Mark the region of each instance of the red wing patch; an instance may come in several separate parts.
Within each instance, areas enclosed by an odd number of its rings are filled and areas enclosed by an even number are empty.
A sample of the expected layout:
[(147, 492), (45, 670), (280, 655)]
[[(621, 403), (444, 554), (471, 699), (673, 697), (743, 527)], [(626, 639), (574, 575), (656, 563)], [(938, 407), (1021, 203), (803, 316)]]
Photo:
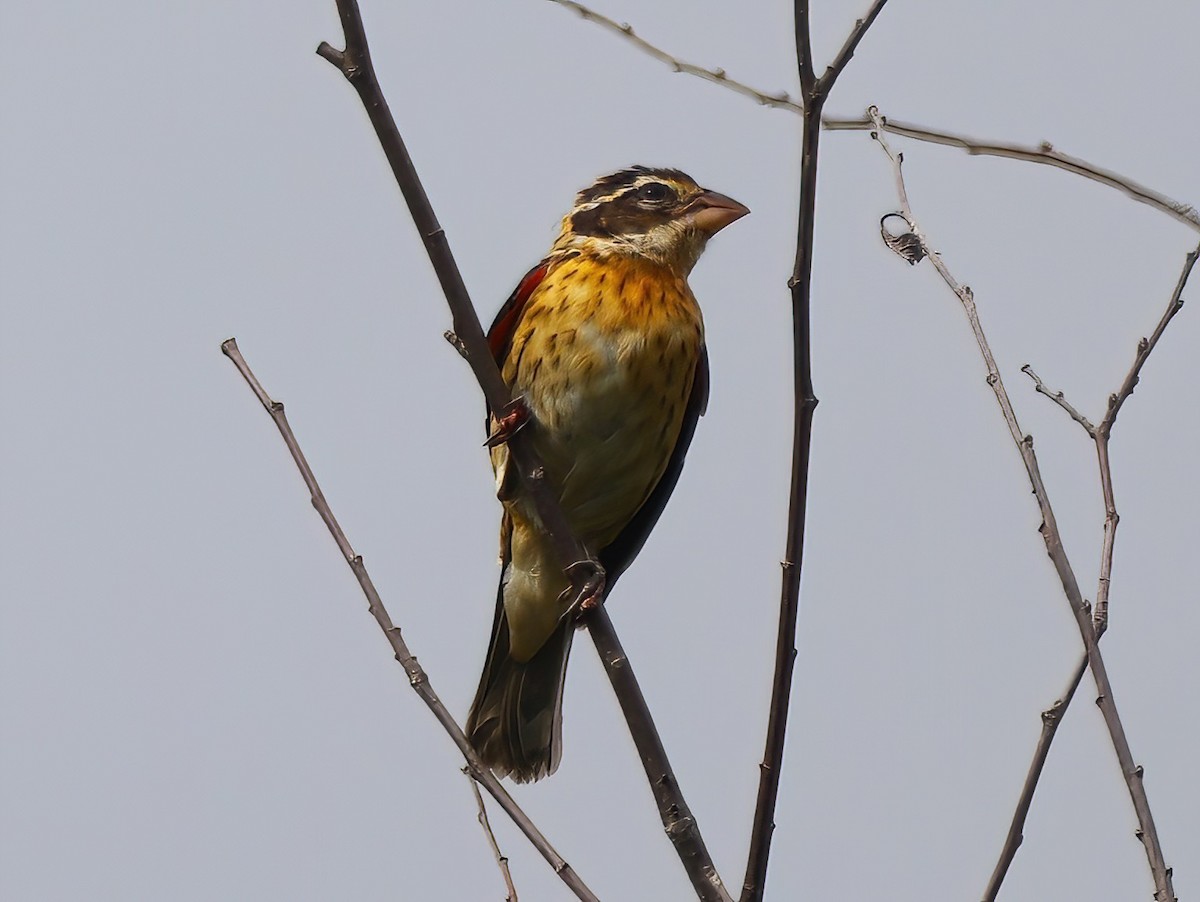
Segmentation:
[(499, 311), (487, 335), (488, 345), (498, 365), (502, 363), (503, 356), (509, 344), (516, 325), (530, 296), (545, 277), (549, 267), (549, 262), (542, 262), (524, 276), (515, 290)]

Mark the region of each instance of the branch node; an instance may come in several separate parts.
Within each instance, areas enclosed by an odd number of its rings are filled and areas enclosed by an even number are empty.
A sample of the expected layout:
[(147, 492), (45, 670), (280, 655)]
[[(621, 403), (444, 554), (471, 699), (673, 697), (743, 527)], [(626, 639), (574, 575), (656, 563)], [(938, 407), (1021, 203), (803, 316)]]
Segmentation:
[(336, 49), (327, 42), (322, 41), (316, 50), (317, 54), (340, 69), (343, 69), (344, 56), (344, 52)]
[(461, 338), (454, 332), (450, 330), (446, 330), (443, 334), (444, 339), (454, 348), (463, 359), (469, 361), (469, 353), (465, 344)]
[(1062, 699), (1058, 699), (1050, 707), (1041, 712), (1041, 719), (1044, 725), (1049, 726), (1057, 724), (1060, 719), (1064, 704)]

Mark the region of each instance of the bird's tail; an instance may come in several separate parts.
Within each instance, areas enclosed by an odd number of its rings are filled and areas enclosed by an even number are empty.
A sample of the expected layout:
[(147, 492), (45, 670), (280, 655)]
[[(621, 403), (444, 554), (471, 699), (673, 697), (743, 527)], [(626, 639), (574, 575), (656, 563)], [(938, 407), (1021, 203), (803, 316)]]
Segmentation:
[(556, 771), (561, 757), (562, 698), (566, 668), (574, 630), (569, 618), (564, 618), (549, 638), (527, 662), (517, 662), (510, 655), (509, 628), (503, 604), (503, 581), (499, 592), (491, 640), (481, 680), (467, 720), (466, 736), (482, 760), (499, 777), (507, 776), (519, 783), (536, 781)]

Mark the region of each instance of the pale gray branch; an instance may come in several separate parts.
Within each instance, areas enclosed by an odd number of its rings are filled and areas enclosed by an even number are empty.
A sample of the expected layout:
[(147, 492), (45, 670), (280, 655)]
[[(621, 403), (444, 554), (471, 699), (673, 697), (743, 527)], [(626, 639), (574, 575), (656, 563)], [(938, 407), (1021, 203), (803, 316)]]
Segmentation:
[(1058, 152), (1047, 141), (1035, 147), (985, 140), (908, 123), (891, 120), (881, 115), (872, 116), (869, 110), (866, 116), (859, 118), (823, 118), (823, 126), (828, 130), (851, 130), (882, 131), (916, 140), (958, 148), (972, 155), (999, 157), (1050, 166), (1088, 179), (1121, 191), (1133, 199), (1156, 209), (1200, 232), (1200, 213), (1191, 205), (1180, 202), (1124, 176), (1081, 159)]
[(1033, 380), (1036, 391), (1048, 397), (1067, 413), (1072, 419), (1083, 427), (1090, 437), (1095, 438), (1096, 427), (1066, 399), (1063, 392), (1049, 389), (1029, 364), (1025, 364), (1020, 370), (1025, 373)]
[[(1111, 396), (1101, 427), (1095, 427), (1064, 399), (1063, 393), (1050, 391), (1028, 364), (1021, 369), (1034, 380), (1037, 391), (1048, 396), (1084, 427), (1096, 446), (1099, 472), (1106, 513), (1103, 535), (1098, 593), (1092, 617), (1098, 641), (1108, 626), (1108, 606), (1115, 534), (1119, 518), (1116, 508), (1108, 446), (1112, 426), (1117, 412), (1132, 391), (1142, 367), (1170, 321), (1182, 307), (1182, 292), (1200, 253), (1198, 246), (1187, 258), (1171, 299), (1151, 338), (1140, 340), (1134, 363), (1117, 393)], [(1042, 714), (1043, 728), (998, 862), (984, 897), (984, 902), (992, 902), (1022, 839), (1022, 832), (1037, 784), (1057, 728), (1066, 712), (1088, 664), (1086, 653), (1077, 666), (1065, 692)]]
[(1138, 384), (1142, 368), (1170, 322), (1183, 307), (1183, 291), (1200, 254), (1200, 246), (1188, 254), (1173, 293), (1164, 312), (1150, 337), (1141, 339), (1138, 343), (1133, 363), (1117, 392), (1110, 396), (1105, 413), (1094, 434), (1106, 514), (1105, 519), (1098, 592), (1094, 618), (1099, 623), (1107, 623), (1113, 552), (1116, 530), (1120, 519), (1116, 507), (1109, 456), (1109, 443), (1113, 426), (1119, 412)]
[(408, 676), (411, 685), (453, 741), (465, 759), (467, 772), (485, 787), (577, 898), (589, 902), (600, 902), (511, 797), (487, 767), (483, 765), (457, 723), (436, 694), (425, 672), (403, 639), (400, 628), (395, 626), (359, 555), (356, 554), (331, 509), (290, 427), (282, 403), (272, 399), (257, 379), (242, 355), (234, 338), (222, 342), (221, 350), (230, 359), (274, 422), (310, 493), (312, 503), (333, 537), (368, 601), (369, 611), (383, 632), (396, 657)]
[(676, 72), (687, 74), (713, 83), (750, 98), (765, 106), (787, 109), (798, 114), (803, 112), (802, 105), (792, 99), (787, 92), (766, 93), (730, 77), (722, 68), (706, 68), (681, 60), (639, 36), (628, 23), (619, 23), (574, 0), (549, 0), (554, 3), (579, 14), (583, 19), (593, 22), (627, 41), (638, 49), (670, 67)]
[(1174, 317), (1183, 307), (1183, 293), (1192, 271), (1200, 255), (1200, 247), (1187, 255), (1184, 266), (1177, 281), (1176, 287), (1161, 318), (1149, 338), (1143, 338), (1139, 341), (1134, 361), (1131, 367), (1117, 392), (1110, 397), (1106, 413), (1098, 428), (1102, 432), (1109, 433), (1122, 406), (1132, 393), (1139, 381), (1141, 370), (1160, 339), (1166, 328)]
[(1143, 783), (1143, 769), (1135, 763), (1116, 705), (1111, 683), (1098, 643), (1098, 636), (1092, 620), (1090, 607), (1083, 598), (1074, 572), (1069, 562), (1033, 447), (1033, 437), (1022, 432), (982, 326), (971, 289), (957, 282), (915, 221), (904, 185), (901, 156), (894, 152), (883, 137), (883, 123), (877, 109), (871, 108), (869, 114), (876, 127), (871, 133), (891, 161), (904, 218), (942, 279), (958, 298), (967, 317), (986, 367), (987, 380), (1001, 409), (1006, 425), (1022, 459), (1042, 517), (1040, 532), (1076, 621), (1098, 692), (1097, 703), (1103, 716), (1140, 825), (1138, 835), (1145, 849), (1156, 890), (1155, 898), (1163, 902), (1175, 902), (1171, 870), (1166, 865)]
[(464, 767), (463, 772), (467, 775), (477, 806), (478, 813), (477, 818), (495, 858), (506, 888), (505, 902), (518, 902), (518, 895), (511, 874), (508, 858), (502, 854), (488, 818), (485, 805), (477, 784), (468, 768)]

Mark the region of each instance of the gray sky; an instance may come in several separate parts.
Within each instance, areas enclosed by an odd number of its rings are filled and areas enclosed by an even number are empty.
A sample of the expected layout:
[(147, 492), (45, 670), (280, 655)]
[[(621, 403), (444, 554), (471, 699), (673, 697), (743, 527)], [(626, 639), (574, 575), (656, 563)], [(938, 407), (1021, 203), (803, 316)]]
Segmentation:
[[(461, 717), (475, 688), (492, 619), (498, 510), (479, 433), (482, 403), (465, 365), (442, 341), (446, 306), (355, 94), (313, 48), (342, 41), (332, 0), (282, 3), (22, 4), (5, 13), (0, 149), (3, 188), (0, 359), (3, 600), (0, 612), (0, 895), (13, 900), (502, 899), (503, 893), (453, 748), (404, 681), (269, 421), (218, 349), (233, 334), (269, 391), (281, 400), (331, 503), (440, 695)], [(927, 263), (911, 270), (878, 244), (877, 219), (897, 205), (888, 161), (862, 132), (823, 137), (814, 290), (816, 416), (796, 688), (769, 886), (774, 899), (977, 900), (994, 863), (1040, 724), (1080, 653), (1079, 637), (1037, 533), (1038, 513), (959, 308)], [(715, 240), (691, 280), (706, 313), (714, 392), (674, 500), (610, 605), (684, 789), (727, 884), (740, 885), (765, 721), (790, 460), (790, 275), (798, 172), (798, 119), (677, 74), (543, 0), (502, 4), (364, 3), (378, 72), (485, 321), (548, 246), (573, 193), (599, 174), (634, 162), (680, 167), (755, 211)], [(1094, 596), (1103, 513), (1090, 443), (1019, 374), (1026, 361), (1095, 419), (1164, 308), (1195, 233), (1114, 192), (1059, 172), (901, 141), (916, 215), (958, 278), (972, 286), (1024, 429), (1032, 433), (1079, 581)], [(1182, 2), (1116, 2), (892, 0), (834, 92), (827, 113), (854, 115), (873, 102), (891, 117), (1005, 140), (1048, 141), (1187, 201), (1200, 200), (1194, 108), (1200, 7)], [(1199, 539), (1195, 357), (1200, 311), (1187, 306), (1169, 330), (1117, 424), (1112, 451), (1120, 514), (1106, 659), (1181, 899), (1200, 893), (1195, 551)], [(688, 885), (662, 831), (621, 717), (589, 642), (579, 636), (568, 682), (563, 766), (552, 779), (515, 794), (580, 875), (606, 900), (687, 899)], [(1089, 677), (1055, 744), (1004, 899), (1147, 900), (1153, 887)], [(773, 90), (795, 88), (790, 3), (605, 2), (597, 8), (683, 56)], [(570, 897), (499, 813), (492, 817), (524, 901)], [(827, 61), (866, 2), (813, 4), (817, 58)]]

